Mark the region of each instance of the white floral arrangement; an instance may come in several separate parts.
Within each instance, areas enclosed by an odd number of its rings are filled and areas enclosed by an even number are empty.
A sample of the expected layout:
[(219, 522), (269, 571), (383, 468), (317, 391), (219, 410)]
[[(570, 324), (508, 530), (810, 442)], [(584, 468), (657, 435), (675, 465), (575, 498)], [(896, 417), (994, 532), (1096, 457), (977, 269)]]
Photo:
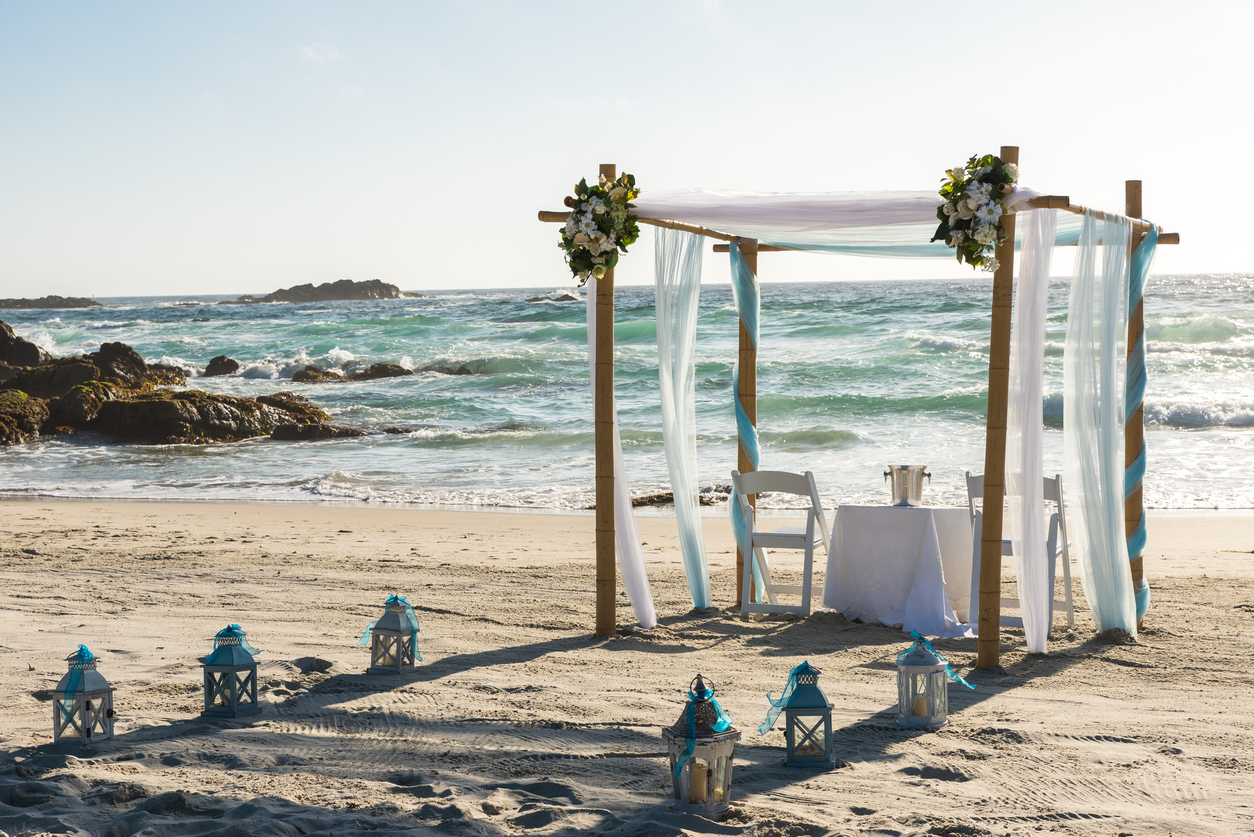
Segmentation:
[(995, 272), (1000, 264), (993, 254), (995, 247), (1006, 240), (1006, 231), (1001, 221), (1005, 208), (1005, 197), (1013, 191), (1019, 175), (1017, 166), (1013, 163), (1005, 163), (992, 154), (979, 157), (973, 156), (967, 163), (947, 171), (939, 193), (943, 199), (937, 210), (937, 216), (941, 223), (931, 241), (943, 240), (956, 251), (957, 260)]
[(565, 252), (572, 274), (579, 279), (581, 287), (590, 276), (599, 279), (617, 263), (620, 251), (626, 253), (628, 246), (637, 240), (639, 233), (637, 217), (630, 211), (635, 208), (630, 202), (639, 195), (634, 175), (624, 174), (612, 182), (602, 176), (597, 185), (589, 187), (584, 178), (574, 187), (575, 195), (565, 198), (565, 205), (572, 210), (562, 230), (560, 246)]

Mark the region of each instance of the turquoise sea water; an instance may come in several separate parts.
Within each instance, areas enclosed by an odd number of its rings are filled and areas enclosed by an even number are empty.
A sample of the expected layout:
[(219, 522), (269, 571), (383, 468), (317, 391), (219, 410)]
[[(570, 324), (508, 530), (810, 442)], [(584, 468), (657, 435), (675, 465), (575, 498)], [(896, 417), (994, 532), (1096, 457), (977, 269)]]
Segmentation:
[[(92, 351), (108, 340), (132, 344), (148, 361), (177, 364), (197, 376), (212, 356), (226, 354), (244, 364), (237, 376), (188, 379), (190, 388), (252, 397), (284, 389), (302, 392), (342, 424), (372, 431), (364, 438), (305, 443), (259, 440), (203, 446), (129, 446), (87, 433), (0, 449), (0, 493), (68, 497), (378, 502), (575, 510), (592, 504), (592, 429), (583, 302), (526, 302), (529, 297), (571, 288), (430, 292), (424, 299), (245, 306), (216, 305), (220, 297), (111, 298), (98, 309), (0, 312), (18, 332), (59, 356)], [(977, 277), (967, 281), (764, 284), (759, 374), (759, 416), (765, 468), (814, 471), (827, 503), (888, 500), (882, 470), (890, 463), (928, 464), (934, 478), (924, 498), (945, 505), (965, 502), (963, 471), (982, 471), (991, 283)], [(1152, 508), (1254, 508), (1254, 276), (1248, 275), (1153, 276), (1147, 289), (1149, 467), (1144, 496)], [(617, 293), (617, 394), (632, 493), (668, 490), (661, 434), (652, 287), (625, 287)], [(730, 383), (738, 330), (728, 285), (703, 287), (698, 336), (697, 400), (700, 483), (715, 489), (726, 486), (736, 459)], [(1046, 473), (1062, 471), (1061, 381), (1068, 280), (1051, 285), (1046, 388)], [(298, 385), (289, 378), (309, 362), (350, 371), (380, 360), (417, 369), (413, 377), (359, 383)], [(404, 436), (381, 433), (389, 425), (411, 428)]]

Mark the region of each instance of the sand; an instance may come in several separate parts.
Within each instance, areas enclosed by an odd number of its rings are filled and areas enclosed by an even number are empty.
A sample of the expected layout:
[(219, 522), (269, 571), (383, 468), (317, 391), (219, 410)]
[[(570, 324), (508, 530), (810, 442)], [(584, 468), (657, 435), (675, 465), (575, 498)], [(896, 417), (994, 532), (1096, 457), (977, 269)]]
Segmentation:
[[(592, 638), (592, 517), (273, 505), (17, 501), (0, 503), (0, 833), (23, 834), (160, 835), (538, 834), (963, 835), (1007, 834), (1224, 835), (1254, 833), (1254, 675), (1254, 513), (1151, 514), (1147, 565), (1155, 602), (1135, 646), (1097, 639), (1077, 584), (1078, 628), (1069, 634), (1060, 618), (1049, 655), (1028, 657), (1019, 630), (1003, 631), (1003, 673), (973, 671), (975, 640), (936, 642), (978, 689), (951, 691), (951, 724), (930, 734), (895, 727), (894, 656), (909, 644), (900, 630), (848, 622), (832, 613), (744, 622), (728, 609), (691, 612), (672, 518), (640, 519), (661, 625), (609, 640)], [(743, 737), (737, 749), (732, 810), (718, 823), (671, 811), (662, 729), (680, 717), (687, 683), (699, 671), (708, 676)], [(839, 769), (823, 772), (784, 768), (781, 728), (759, 736), (768, 691), (781, 689), (789, 669), (804, 659), (818, 667), (832, 702)], [(117, 692), (117, 737), (90, 746), (51, 742), (51, 689), (79, 641), (90, 646)], [(242, 624), (261, 653), (262, 715), (239, 721), (203, 721), (199, 657), (210, 650), (212, 635), (231, 621)], [(408, 595), (421, 620), (422, 666), (411, 676), (366, 675), (367, 653), (356, 641), (391, 590)], [(716, 602), (732, 601), (732, 543), (725, 519), (706, 520)], [(624, 595), (618, 622), (636, 625)]]

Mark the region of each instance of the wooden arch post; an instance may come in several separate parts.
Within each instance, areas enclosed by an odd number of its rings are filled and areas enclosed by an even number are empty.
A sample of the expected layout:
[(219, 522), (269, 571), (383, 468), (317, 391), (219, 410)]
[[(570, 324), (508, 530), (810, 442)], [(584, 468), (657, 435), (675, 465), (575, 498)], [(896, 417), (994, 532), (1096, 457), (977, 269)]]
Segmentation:
[[(738, 395), (751, 424), (757, 428), (756, 391), (757, 365), (757, 346), (741, 320), (739, 324), (738, 362), (739, 376)], [(759, 243), (754, 239), (740, 238), (738, 244), (743, 260), (757, 280)], [(743, 576), (746, 571), (746, 557), (738, 543), (736, 550), (735, 601), (736, 608), (742, 607)], [(742, 475), (756, 470), (756, 466), (746, 451), (744, 439), (738, 438), (737, 468)], [(748, 499), (752, 508), (756, 509), (757, 495), (751, 495)], [(756, 591), (751, 582), (751, 596), (756, 596)]]
[[(1143, 402), (1127, 419), (1125, 427), (1125, 468), (1133, 466), (1144, 448), (1144, 407)], [(1144, 514), (1142, 485), (1138, 486), (1125, 497), (1125, 537), (1131, 539), (1139, 527)], [(1130, 360), (1144, 331), (1144, 295), (1129, 314), (1127, 341), (1127, 355)], [(1125, 213), (1129, 218), (1138, 219), (1142, 217), (1142, 182), (1138, 180), (1125, 181)], [(1139, 591), (1144, 583), (1144, 559), (1142, 554), (1131, 561), (1130, 566), (1134, 590)], [(1134, 232), (1130, 239), (1128, 256), (1130, 261), (1143, 236)], [(1138, 631), (1143, 626), (1138, 622)]]
[[(595, 635), (599, 637), (616, 635), (616, 567), (614, 425), (614, 269), (609, 269), (597, 283), (595, 306), (595, 388), (594, 393), (596, 558), (595, 615)], [(600, 164), (600, 174), (608, 180), (616, 179), (616, 164)]]
[[(999, 666), (1000, 630), (1001, 570), (1005, 482), (1005, 467), (1013, 295), (1015, 215), (1002, 216), (1007, 238), (994, 249), (998, 265), (993, 278), (989, 375), (987, 407), (982, 526), (980, 538), (980, 570), (979, 585), (977, 667), (983, 670)], [(1019, 147), (1002, 147), (999, 154), (1002, 161), (1018, 164)]]

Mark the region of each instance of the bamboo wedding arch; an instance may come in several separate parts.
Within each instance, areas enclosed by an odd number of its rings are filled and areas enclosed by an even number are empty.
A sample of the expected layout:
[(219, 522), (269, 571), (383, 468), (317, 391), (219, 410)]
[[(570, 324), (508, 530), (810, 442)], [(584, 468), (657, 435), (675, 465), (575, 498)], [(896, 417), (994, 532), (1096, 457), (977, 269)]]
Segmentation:
[[(977, 668), (988, 669), (999, 665), (1002, 549), (1013, 286), (1015, 262), (1015, 214), (1001, 218), (1007, 234), (994, 253), (999, 265), (992, 278), (991, 329), (983, 498), (986, 505), (980, 536), (981, 569), (979, 583)], [(614, 371), (614, 271), (610, 268), (597, 283), (595, 305), (595, 388), (594, 392), (596, 535), (596, 636), (616, 634), (616, 568), (615, 553), (613, 413)], [(698, 234), (725, 243), (713, 245), (716, 252), (728, 252), (730, 242), (737, 243), (748, 267), (757, 277), (758, 253), (807, 248), (760, 245), (758, 241), (691, 224), (637, 214), (638, 223)], [(742, 320), (739, 329), (739, 396), (752, 426), (757, 427), (757, 349)], [(1142, 181), (1126, 181), (1124, 214), (1132, 223), (1129, 254), (1152, 229), (1158, 232), (1158, 244), (1179, 244), (1179, 236), (1142, 219)], [(1125, 425), (1125, 466), (1132, 467), (1144, 453), (1144, 408), (1138, 404)], [(1026, 209), (1055, 209), (1081, 215), (1090, 212), (1098, 221), (1117, 216), (1071, 203), (1068, 196), (1046, 195), (1028, 200)], [(1125, 535), (1130, 543), (1144, 526), (1144, 506), (1139, 482), (1125, 497)], [(1144, 331), (1144, 304), (1141, 298), (1129, 314), (1127, 349), (1130, 358)], [(1140, 590), (1144, 582), (1144, 555), (1138, 554), (1129, 564), (1135, 590)], [(738, 439), (738, 471), (745, 473), (754, 469), (743, 437)], [(744, 556), (738, 546), (736, 564), (737, 606), (745, 569)], [(565, 223), (568, 211), (539, 211), (541, 222)], [(1018, 165), (1019, 147), (1002, 146), (1000, 160)], [(600, 175), (611, 182), (617, 178), (616, 164), (601, 164)]]

